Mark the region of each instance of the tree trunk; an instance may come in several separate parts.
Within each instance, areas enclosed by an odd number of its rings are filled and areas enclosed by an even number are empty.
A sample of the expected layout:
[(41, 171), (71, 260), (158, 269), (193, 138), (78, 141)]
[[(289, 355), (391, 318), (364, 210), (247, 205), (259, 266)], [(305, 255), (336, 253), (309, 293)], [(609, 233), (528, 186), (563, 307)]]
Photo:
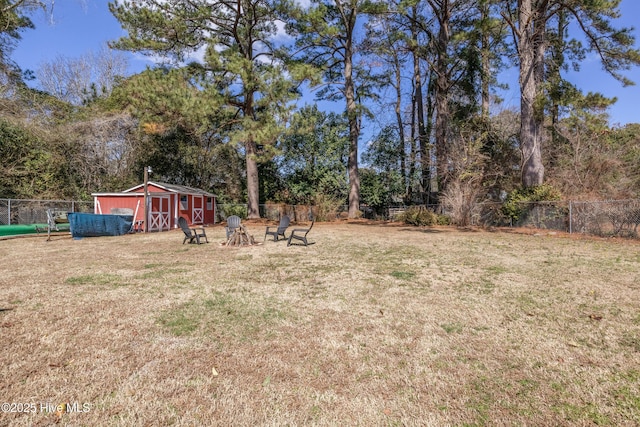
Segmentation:
[(360, 214), (359, 204), (360, 202), (360, 183), (358, 165), (358, 150), (359, 128), (355, 98), (353, 87), (353, 82), (346, 84), (347, 110), (349, 125), (349, 150), (348, 165), (349, 185), (348, 218), (357, 218)]
[[(551, 124), (551, 144), (554, 151), (559, 147), (561, 139), (560, 133), (558, 128), (560, 119), (560, 103), (564, 101), (566, 96), (561, 89), (562, 81), (561, 71), (564, 66), (564, 50), (566, 42), (564, 37), (565, 27), (567, 22), (566, 11), (560, 10), (557, 15), (558, 18), (556, 38), (551, 46), (549, 47), (551, 55), (547, 79), (549, 83), (551, 104), (550, 108)], [(555, 155), (551, 154), (548, 158), (548, 165), (553, 166), (557, 160)]]
[(412, 40), (415, 46), (412, 51), (413, 63), (413, 72), (415, 84), (415, 98), (417, 110), (417, 118), (419, 147), (421, 158), (422, 198), (425, 205), (429, 202), (431, 176), (430, 175), (429, 136), (426, 130), (425, 123), (424, 105), (423, 98), (423, 90), (420, 65), (420, 59), (417, 50), (418, 43), (417, 28), (416, 24), (417, 20), (417, 11), (415, 6), (412, 11), (414, 16), (411, 27)]
[[(408, 173), (408, 183), (405, 200), (405, 204), (413, 204), (413, 182), (416, 169), (416, 159), (417, 153), (416, 140), (417, 142), (416, 133), (416, 99), (414, 94), (411, 101), (411, 112), (410, 135), (410, 149)], [(413, 91), (415, 94), (415, 85)]]
[[(252, 134), (249, 134), (245, 143), (245, 156), (247, 179), (247, 219), (254, 219), (260, 218), (259, 209), (259, 175), (257, 159), (257, 146)], [(244, 115), (245, 119), (254, 117), (253, 100), (254, 102), (254, 92), (247, 91), (245, 96)]]
[(520, 137), (522, 157), (522, 184), (526, 187), (542, 185), (544, 177), (544, 167), (542, 162), (543, 112), (537, 102), (542, 81), (544, 68), (544, 29), (545, 23), (543, 18), (546, 12), (546, 6), (540, 6), (542, 10), (533, 10), (532, 5), (532, 0), (521, 0), (519, 7), (519, 41), (518, 45), (520, 65), (519, 82), (521, 93), (521, 120)]
[(398, 57), (398, 53), (394, 51), (394, 64), (395, 82), (396, 96), (395, 111), (398, 128), (398, 134), (399, 138), (398, 145), (398, 154), (400, 162), (400, 169), (405, 193), (404, 197), (406, 198), (407, 194), (408, 184), (406, 164), (405, 145), (405, 133), (402, 115), (402, 83), (401, 66)]
[[(489, 121), (490, 97), (490, 85), (489, 83), (491, 75), (490, 62), (490, 58), (491, 54), (489, 44), (489, 30), (485, 27), (482, 32), (481, 39), (481, 65), (482, 69), (481, 86), (481, 114), (483, 119)], [(490, 17), (489, 14), (489, 6), (487, 1), (481, 5), (481, 19), (484, 24)]]
[[(427, 136), (431, 135), (434, 127), (433, 118), (435, 110), (434, 103), (434, 94), (435, 88), (433, 70), (429, 72), (427, 81), (426, 114), (425, 132)], [(433, 187), (431, 170), (432, 164), (432, 159), (436, 158), (435, 153), (435, 147), (429, 142), (425, 153), (421, 154), (429, 159), (429, 183), (428, 185), (429, 191), (428, 195), (430, 198), (431, 192), (438, 192), (437, 181), (435, 187)], [(431, 201), (429, 200), (424, 203), (428, 205)]]
[(256, 158), (257, 150), (256, 143), (250, 136), (245, 143), (246, 155), (247, 187), (247, 218), (252, 219), (260, 218), (259, 209), (259, 179), (258, 166)]
[(439, 30), (437, 44), (437, 56), (435, 69), (436, 77), (436, 98), (435, 105), (436, 111), (435, 138), (438, 178), (438, 192), (441, 193), (446, 189), (448, 178), (448, 127), (450, 118), (449, 105), (449, 92), (450, 79), (448, 65), (448, 55), (447, 51), (451, 37), (450, 30), (450, 21), (451, 13), (449, 3), (445, 1), (438, 12)]
[(358, 165), (358, 156), (359, 124), (359, 115), (355, 95), (355, 85), (353, 79), (353, 59), (352, 32), (355, 25), (355, 16), (351, 15), (351, 20), (345, 22), (350, 33), (347, 37), (344, 62), (345, 66), (344, 70), (345, 84), (345, 95), (347, 107), (347, 113), (349, 125), (349, 142), (350, 146), (348, 161), (349, 188), (348, 209), (348, 218), (357, 218), (360, 214), (360, 183)]

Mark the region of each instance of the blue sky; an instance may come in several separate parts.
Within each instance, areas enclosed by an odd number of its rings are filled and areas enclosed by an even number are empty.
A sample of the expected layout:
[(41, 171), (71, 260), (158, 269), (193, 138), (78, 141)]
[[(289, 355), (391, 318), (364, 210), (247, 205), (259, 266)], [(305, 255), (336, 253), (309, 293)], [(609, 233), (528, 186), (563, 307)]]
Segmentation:
[[(36, 29), (23, 32), (22, 38), (12, 57), (21, 68), (34, 70), (42, 63), (51, 60), (60, 55), (73, 59), (90, 52), (97, 52), (107, 41), (116, 39), (124, 34), (118, 22), (108, 11), (108, 0), (64, 0), (55, 2), (53, 24), (43, 15), (33, 18)], [(597, 59), (593, 58), (583, 62), (580, 73), (572, 73), (568, 78), (585, 92), (600, 92), (608, 96), (615, 96), (619, 100), (610, 110), (611, 124), (640, 123), (640, 68), (636, 68), (625, 73), (626, 76), (636, 81), (637, 85), (624, 88), (620, 83), (602, 71), (602, 67)], [(640, 14), (640, 0), (622, 0), (621, 5), (622, 18), (616, 22), (616, 26), (639, 26), (637, 18)], [(502, 95), (506, 105), (519, 106), (517, 84), (510, 84), (511, 88)], [(148, 63), (143, 58), (132, 56), (129, 64), (132, 72), (142, 70)], [(517, 70), (513, 70), (508, 74), (517, 81)], [(640, 33), (636, 27), (637, 46), (640, 46)]]

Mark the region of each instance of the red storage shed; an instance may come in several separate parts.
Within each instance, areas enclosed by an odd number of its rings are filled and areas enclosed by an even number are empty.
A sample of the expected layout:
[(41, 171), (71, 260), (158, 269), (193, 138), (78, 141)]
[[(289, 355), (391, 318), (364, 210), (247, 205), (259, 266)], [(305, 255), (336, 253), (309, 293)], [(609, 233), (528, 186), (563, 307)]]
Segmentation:
[[(165, 183), (149, 181), (147, 186), (148, 202), (148, 231), (165, 231), (178, 227), (178, 217), (184, 217), (189, 224), (205, 225), (215, 223), (216, 205), (215, 195), (206, 191), (190, 187)], [(144, 183), (118, 193), (93, 193), (94, 201), (94, 214), (124, 214), (129, 213), (134, 215), (134, 221), (142, 226), (145, 214), (144, 203)]]

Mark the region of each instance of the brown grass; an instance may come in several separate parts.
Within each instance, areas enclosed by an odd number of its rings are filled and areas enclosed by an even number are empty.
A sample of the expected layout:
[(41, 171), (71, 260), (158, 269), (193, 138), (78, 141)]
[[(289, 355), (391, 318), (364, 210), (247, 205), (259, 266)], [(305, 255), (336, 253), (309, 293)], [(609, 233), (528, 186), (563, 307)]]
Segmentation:
[[(37, 426), (52, 424), (98, 426), (404, 425), (408, 426), (479, 425), (639, 425), (640, 421), (640, 246), (626, 241), (572, 239), (561, 236), (344, 223), (316, 225), (309, 236), (317, 243), (307, 248), (268, 241), (258, 247), (222, 248), (223, 228), (208, 227), (209, 245), (183, 245), (180, 231), (75, 240), (67, 236), (22, 238), (0, 241), (3, 272), (0, 278), (0, 395), (4, 402), (35, 405), (35, 413), (0, 413), (0, 425)], [(87, 403), (86, 413), (42, 411), (40, 404)], [(261, 242), (265, 226), (256, 222), (247, 228)]]

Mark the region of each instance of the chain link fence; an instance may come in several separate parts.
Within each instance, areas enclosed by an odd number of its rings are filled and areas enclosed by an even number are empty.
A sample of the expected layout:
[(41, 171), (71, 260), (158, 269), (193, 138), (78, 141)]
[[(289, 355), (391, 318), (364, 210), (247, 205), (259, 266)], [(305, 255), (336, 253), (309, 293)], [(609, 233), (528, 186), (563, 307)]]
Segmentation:
[[(601, 236), (613, 236), (639, 238), (638, 229), (640, 225), (640, 200), (617, 200), (615, 201), (565, 201), (520, 203), (515, 210), (515, 214), (510, 216), (505, 214), (502, 203), (482, 203), (476, 204), (469, 209), (471, 214), (470, 225), (485, 227), (519, 227), (554, 230), (572, 233), (580, 233)], [(384, 219), (395, 221), (410, 207), (406, 206), (395, 206), (386, 208)], [(439, 214), (448, 215), (447, 211), (439, 205), (422, 206)]]
[(640, 224), (640, 200), (622, 200), (620, 201), (582, 202), (571, 202), (569, 209), (569, 232), (574, 232), (598, 235), (601, 236), (617, 236), (638, 238), (638, 227)]
[(612, 236), (638, 238), (638, 227), (640, 223), (640, 200), (613, 200), (611, 201), (568, 201), (520, 203), (515, 216), (510, 217), (505, 214), (500, 203), (492, 203), (478, 204), (472, 219), (473, 225), (486, 227), (493, 226), (525, 227), (563, 231), (570, 233), (581, 233), (607, 237)]
[(569, 215), (571, 202), (567, 201), (557, 201), (553, 202), (524, 202), (513, 204), (511, 211), (511, 215), (507, 215), (503, 209), (503, 204), (499, 203), (483, 203), (477, 204), (473, 211), (471, 222), (474, 225), (488, 227), (492, 226), (499, 227), (523, 227), (555, 230), (564, 231), (570, 231), (570, 224), (571, 220)]
[(68, 212), (93, 212), (93, 202), (79, 201), (51, 200), (6, 199), (0, 199), (0, 225), (18, 225), (47, 223), (47, 209), (64, 210)]
[[(521, 203), (516, 216), (506, 216), (500, 203), (482, 203), (474, 205), (471, 209), (471, 225), (485, 227), (526, 227), (595, 235), (639, 238), (638, 229), (640, 225), (640, 200), (598, 201), (568, 201)], [(94, 207), (93, 202), (81, 201), (6, 199), (0, 199), (0, 225), (34, 224), (47, 222), (46, 209), (64, 210), (71, 212), (93, 212)], [(348, 209), (347, 205), (332, 206), (330, 210), (318, 206), (275, 204), (262, 204), (259, 208), (261, 218), (277, 221), (284, 215), (289, 215), (293, 222), (306, 222), (312, 217), (320, 221), (330, 221), (346, 217)], [(387, 207), (381, 215), (379, 211), (375, 212), (363, 205), (360, 210), (365, 218), (395, 220), (410, 207), (406, 206)], [(220, 204), (217, 210), (220, 222), (230, 215), (246, 217), (247, 207), (242, 204)], [(435, 205), (425, 206), (437, 213), (447, 215), (446, 211)]]

